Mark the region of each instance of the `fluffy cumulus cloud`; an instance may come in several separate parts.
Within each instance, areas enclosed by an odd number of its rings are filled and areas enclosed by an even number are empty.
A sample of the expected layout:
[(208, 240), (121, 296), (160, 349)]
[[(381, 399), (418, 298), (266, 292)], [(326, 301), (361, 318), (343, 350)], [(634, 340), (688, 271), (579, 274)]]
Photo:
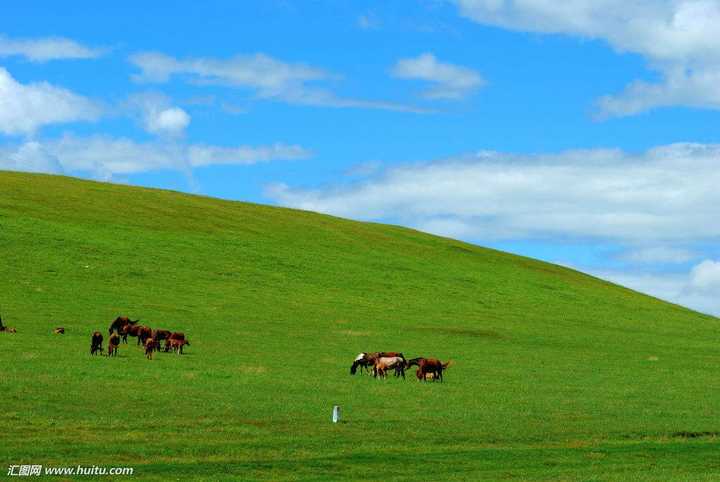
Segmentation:
[(133, 94), (129, 99), (128, 104), (132, 112), (136, 113), (143, 128), (150, 133), (162, 136), (176, 137), (183, 134), (190, 123), (191, 119), (190, 115), (180, 107), (172, 106), (169, 98), (161, 94), (155, 93)]
[(31, 135), (44, 125), (82, 121), (91, 121), (97, 119), (101, 113), (101, 108), (93, 101), (63, 88), (57, 87), (45, 82), (23, 84), (15, 80), (6, 69), (0, 67), (0, 132), (9, 135)]
[(483, 78), (474, 70), (461, 66), (440, 62), (432, 53), (425, 53), (413, 58), (400, 59), (391, 71), (393, 76), (405, 79), (415, 79), (430, 82), (433, 86), (424, 93), (425, 97), (432, 99), (461, 99), (469, 95), (484, 84)]
[(85, 59), (96, 58), (103, 54), (103, 49), (93, 48), (88, 47), (70, 39), (59, 37), (54, 37), (30, 39), (11, 39), (4, 36), (0, 35), (0, 57), (20, 56), (34, 62), (43, 62), (52, 60), (69, 59)]
[(621, 93), (606, 96), (599, 101), (602, 115), (611, 116), (632, 115), (652, 108), (675, 105), (711, 108), (720, 108), (720, 41), (720, 3), (715, 0), (574, 0), (568, 2), (559, 2), (552, 0), (455, 0), (462, 14), (479, 23), (520, 31), (571, 35), (605, 41), (618, 51), (635, 53), (645, 56), (651, 67), (661, 73), (662, 81), (655, 83), (639, 81), (633, 82)]
[(166, 82), (173, 77), (180, 77), (199, 84), (209, 84), (248, 89), (261, 99), (276, 100), (293, 104), (310, 105), (343, 108), (359, 108), (417, 112), (423, 110), (410, 106), (390, 102), (355, 99), (339, 97), (324, 85), (329, 82), (338, 80), (338, 76), (319, 68), (300, 63), (286, 63), (263, 54), (241, 55), (227, 59), (201, 58), (179, 59), (157, 52), (144, 52), (130, 56), (130, 62), (140, 69), (140, 73), (133, 77), (137, 82)]
[(701, 291), (711, 291), (718, 295), (720, 299), (720, 261), (706, 260), (692, 268), (690, 279), (690, 288)]
[(296, 189), (283, 185), (270, 186), (267, 194), (281, 204), (353, 218), (397, 221), (439, 234), (477, 240), (518, 239), (560, 237), (590, 238), (620, 240), (637, 244), (720, 238), (720, 224), (707, 221), (716, 218), (720, 199), (720, 145), (674, 144), (631, 155), (619, 150), (595, 150), (571, 151), (550, 155), (525, 156), (486, 152), (459, 158), (395, 167), (354, 184), (330, 186), (319, 189)]
[(188, 172), (194, 168), (215, 165), (247, 165), (278, 160), (295, 160), (308, 158), (311, 153), (300, 146), (280, 144), (265, 146), (246, 146), (226, 147), (203, 145), (182, 145), (166, 142), (138, 142), (128, 139), (103, 136), (77, 137), (68, 135), (59, 139), (42, 142), (32, 141), (20, 145), (0, 149), (0, 169), (84, 175), (106, 180), (121, 176), (159, 170), (172, 170)]

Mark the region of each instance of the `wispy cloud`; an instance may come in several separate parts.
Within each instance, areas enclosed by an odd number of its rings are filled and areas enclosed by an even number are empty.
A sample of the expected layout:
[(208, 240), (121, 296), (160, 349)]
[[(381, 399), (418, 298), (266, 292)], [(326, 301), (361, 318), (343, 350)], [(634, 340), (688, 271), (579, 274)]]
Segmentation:
[(104, 54), (105, 49), (87, 47), (73, 40), (61, 37), (54, 37), (27, 39), (13, 39), (0, 35), (0, 57), (20, 56), (34, 62), (44, 62), (54, 60), (79, 59), (87, 59), (96, 58)]
[(300, 63), (286, 63), (263, 54), (241, 55), (226, 59), (202, 58), (179, 59), (157, 52), (144, 52), (130, 56), (130, 62), (140, 69), (140, 73), (132, 77), (139, 82), (166, 82), (176, 76), (198, 84), (211, 84), (251, 90), (258, 99), (282, 101), (291, 104), (346, 108), (378, 109), (411, 112), (424, 112), (424, 109), (393, 102), (339, 97), (325, 84), (338, 81), (340, 77), (323, 69)]
[(563, 238), (620, 240), (635, 245), (707, 239), (720, 239), (720, 224), (707, 221), (717, 217), (717, 207), (720, 203), (720, 145), (675, 144), (656, 148), (638, 155), (612, 149), (570, 151), (549, 155), (513, 155), (494, 152), (482, 152), (469, 156), (395, 167), (357, 183), (332, 185), (317, 189), (298, 189), (283, 185), (272, 186), (267, 194), (279, 204), (355, 218), (399, 222), (439, 234), (476, 240), (520, 239), (559, 237)]
[(553, 34), (562, 34), (603, 40), (620, 52), (633, 52), (645, 56), (651, 67), (661, 73), (663, 81), (655, 83), (636, 81), (629, 85), (622, 93), (605, 96), (598, 101), (599, 117), (632, 115), (654, 108), (668, 106), (686, 106), (719, 109), (720, 104), (720, 31), (717, 27), (720, 22), (720, 3), (713, 0), (645, 0), (641, 1), (607, 0), (575, 0), (571, 2), (491, 0), (455, 0), (462, 14), (479, 23), (515, 30)]
[(689, 271), (680, 273), (643, 273), (611, 271), (590, 271), (595, 275), (641, 292), (713, 315), (720, 316), (720, 260), (706, 259), (692, 267)]
[(0, 66), (0, 132), (9, 135), (31, 135), (44, 125), (82, 121), (94, 121), (101, 115), (102, 109), (99, 104), (87, 98), (72, 92), (66, 89), (54, 86), (46, 82), (23, 84), (15, 80), (8, 71)]
[(17, 146), (0, 148), (0, 169), (84, 175), (99, 179), (109, 180), (113, 177), (161, 170), (173, 170), (188, 172), (195, 168), (216, 165), (248, 165), (274, 161), (307, 159), (312, 153), (299, 145), (276, 144), (265, 146), (233, 146), (229, 147), (198, 144), (187, 145), (169, 142), (137, 142), (130, 139), (105, 136), (79, 137), (67, 135), (59, 139), (44, 141), (29, 141)]
[(423, 53), (417, 57), (398, 60), (391, 72), (393, 76), (405, 79), (415, 79), (429, 82), (434, 85), (428, 90), (424, 92), (424, 97), (432, 99), (449, 99), (458, 100), (466, 97), (486, 83), (479, 73), (466, 67), (440, 62), (432, 53)]

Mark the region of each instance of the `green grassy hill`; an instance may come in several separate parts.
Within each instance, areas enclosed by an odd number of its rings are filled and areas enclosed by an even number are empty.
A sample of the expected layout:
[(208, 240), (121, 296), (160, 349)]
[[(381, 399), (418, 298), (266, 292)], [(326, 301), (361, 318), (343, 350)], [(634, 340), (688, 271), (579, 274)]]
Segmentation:
[[(524, 479), (573, 480), (717, 480), (720, 424), (718, 319), (684, 309), (565, 268), (398, 227), (350, 221), (312, 213), (59, 177), (0, 172), (0, 316), (19, 333), (0, 333), (0, 464), (134, 466), (136, 478), (262, 479), (481, 480)], [(110, 321), (120, 314), (138, 317), (151, 326), (185, 331), (192, 343), (183, 357), (162, 353), (149, 362), (134, 344), (120, 346), (119, 358), (89, 356), (90, 333), (97, 328), (106, 334)], [(454, 361), (443, 384), (349, 376), (349, 366), (358, 351), (401, 350), (408, 356), (433, 356)], [(343, 406), (344, 423), (329, 423), (333, 404)], [(65, 326), (67, 335), (52, 335), (54, 326)]]

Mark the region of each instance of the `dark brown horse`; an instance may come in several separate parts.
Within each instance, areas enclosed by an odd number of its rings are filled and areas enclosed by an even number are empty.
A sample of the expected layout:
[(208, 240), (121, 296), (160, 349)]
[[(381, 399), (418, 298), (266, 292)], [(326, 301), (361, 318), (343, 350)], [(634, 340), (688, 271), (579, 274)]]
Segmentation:
[(103, 336), (99, 331), (96, 331), (92, 334), (90, 351), (91, 355), (95, 355), (97, 353), (102, 353), (102, 348)]
[(146, 340), (152, 337), (152, 330), (150, 327), (146, 326), (140, 326), (137, 333), (138, 340), (138, 344), (144, 346)]
[(108, 356), (116, 356), (120, 342), (120, 337), (116, 334), (111, 334), (111, 335), (108, 342)]
[(433, 381), (439, 380), (441, 383), (443, 380), (443, 371), (447, 369), (450, 366), (451, 362), (443, 363), (439, 360), (435, 358), (429, 358), (419, 357), (407, 361), (407, 368), (414, 365), (418, 367), (416, 374), (417, 378), (423, 381), (427, 380), (430, 375)]
[(168, 330), (160, 329), (154, 329), (152, 332), (152, 338), (157, 342), (158, 346), (159, 346), (162, 340), (166, 340), (170, 337), (172, 333)]
[(138, 337), (141, 326), (136, 324), (130, 325), (132, 324), (127, 324), (121, 328), (119, 333), (122, 339), (123, 343), (128, 344), (127, 340), (128, 336)]
[(141, 320), (131, 320), (125, 316), (119, 316), (112, 322), (109, 328), (109, 334), (111, 335), (115, 332), (121, 334), (123, 327), (130, 326), (137, 324)]

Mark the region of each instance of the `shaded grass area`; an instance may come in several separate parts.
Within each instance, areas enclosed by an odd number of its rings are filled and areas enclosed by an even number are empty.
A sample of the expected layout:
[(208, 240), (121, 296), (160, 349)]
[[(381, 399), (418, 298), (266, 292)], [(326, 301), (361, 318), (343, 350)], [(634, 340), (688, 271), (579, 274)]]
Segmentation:
[[(56, 177), (0, 172), (0, 315), (18, 334), (0, 334), (2, 413), (0, 421), (0, 463), (42, 463), (48, 465), (133, 465), (138, 478), (369, 480), (712, 480), (718, 477), (718, 379), (717, 320), (557, 266), (391, 226), (353, 222), (311, 213)], [(148, 362), (132, 339), (116, 359), (89, 356), (90, 332), (106, 327), (118, 313), (140, 318), (153, 327), (184, 330), (192, 342), (185, 356), (160, 354)], [(349, 364), (359, 351), (400, 349), (408, 356), (432, 356), (454, 360), (444, 384), (394, 380), (380, 381), (348, 374)], [(328, 423), (333, 404), (343, 406), (343, 424)], [(54, 326), (65, 326), (67, 335), (52, 335)]]

